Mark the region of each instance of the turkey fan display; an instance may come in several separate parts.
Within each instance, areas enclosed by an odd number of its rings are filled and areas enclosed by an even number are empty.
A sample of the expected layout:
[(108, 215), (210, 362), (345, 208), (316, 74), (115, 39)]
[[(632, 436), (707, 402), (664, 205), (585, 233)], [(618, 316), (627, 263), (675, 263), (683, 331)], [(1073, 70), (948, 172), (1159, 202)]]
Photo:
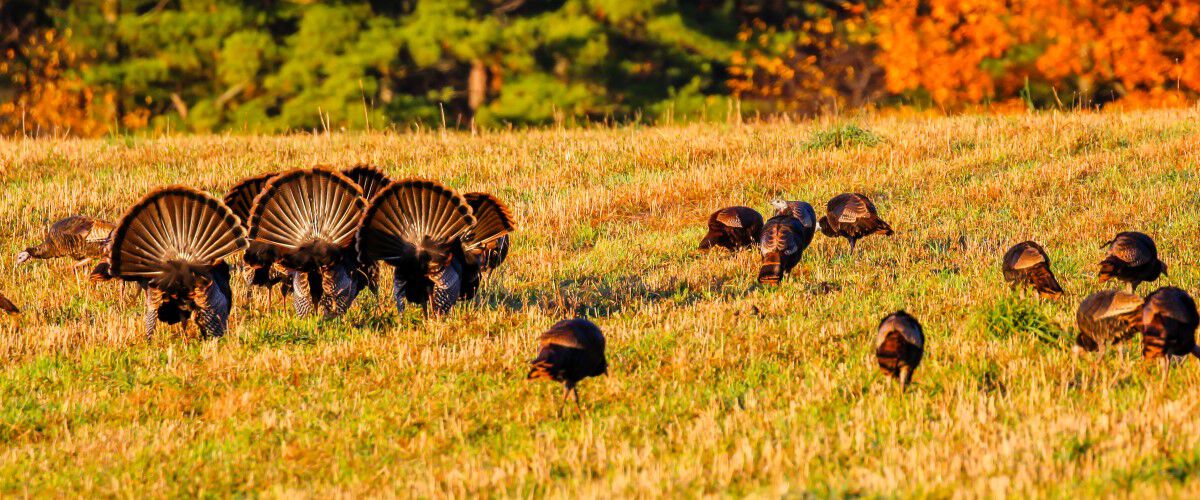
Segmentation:
[(853, 255), (857, 240), (870, 235), (879, 234), (890, 236), (895, 233), (888, 223), (879, 218), (876, 208), (866, 195), (855, 193), (844, 193), (836, 196), (827, 203), (826, 210), (827, 214), (818, 221), (818, 226), (824, 235), (831, 237), (844, 237), (850, 242), (850, 254)]
[(319, 308), (326, 317), (340, 316), (346, 311), (366, 283), (353, 249), (354, 236), (366, 204), (359, 186), (341, 173), (326, 167), (292, 170), (273, 177), (256, 199), (250, 215), (250, 247), (244, 257), (247, 264), (263, 267), (279, 264), (291, 274), (295, 311), (302, 316), (312, 314)]
[(902, 310), (885, 317), (879, 324), (875, 345), (877, 363), (884, 373), (900, 382), (902, 388), (906, 388), (910, 383), (914, 372), (920, 364), (924, 354), (925, 340), (922, 327), (915, 318)]
[(715, 246), (732, 250), (736, 250), (753, 246), (759, 240), (763, 227), (763, 216), (753, 209), (743, 206), (733, 206), (717, 210), (710, 215), (708, 221), (708, 232), (701, 240), (698, 249), (707, 250)]
[(1156, 245), (1152, 238), (1140, 232), (1121, 232), (1112, 240), (1103, 244), (1101, 248), (1107, 248), (1107, 255), (1101, 262), (1098, 277), (1102, 283), (1112, 279), (1128, 283), (1131, 294), (1143, 282), (1151, 282), (1157, 280), (1159, 276), (1167, 274), (1167, 266), (1159, 259)]
[(762, 260), (758, 281), (764, 284), (777, 284), (781, 282), (785, 274), (789, 273), (800, 260), (813, 238), (816, 229), (815, 222), (815, 212), (807, 202), (793, 202), (779, 201), (771, 203), (776, 207), (775, 215), (766, 222), (760, 236), (759, 244)]
[(1197, 346), (1195, 338), (1196, 329), (1200, 323), (1195, 302), (1186, 291), (1173, 287), (1163, 287), (1148, 295), (1142, 308), (1143, 356), (1148, 359), (1182, 357), (1190, 354), (1200, 357), (1200, 350)]
[[(378, 168), (365, 164), (359, 164), (340, 171), (362, 189), (363, 197), (369, 202), (381, 190), (393, 181)], [(360, 278), (372, 293), (378, 295), (379, 267), (377, 263), (369, 264), (361, 264), (359, 268)]]
[(113, 224), (107, 221), (91, 217), (76, 215), (59, 220), (49, 227), (42, 242), (19, 253), (16, 261), (19, 265), (34, 259), (50, 259), (68, 257), (76, 261), (75, 269), (87, 264), (91, 259), (102, 259), (107, 257), (111, 234), (114, 228)]
[(563, 383), (565, 388), (559, 410), (560, 417), (568, 395), (574, 392), (577, 408), (582, 413), (577, 384), (585, 378), (607, 374), (607, 363), (605, 351), (605, 338), (598, 326), (585, 318), (560, 321), (540, 336), (538, 356), (531, 362), (532, 367), (526, 378), (530, 380), (544, 379)]
[(357, 239), (360, 260), (365, 263), (383, 261), (394, 267), (393, 292), (398, 310), (403, 311), (406, 302), (424, 305), (435, 314), (447, 313), (464, 292), (473, 293), (470, 287), (479, 280), (480, 259), (488, 245), (506, 235), (514, 226), (508, 211), (497, 199), (490, 197), (480, 206), (479, 217), (467, 199), (456, 191), (435, 181), (407, 179), (392, 184), (382, 190), (372, 201), (363, 219)]
[(138, 283), (145, 291), (147, 336), (152, 336), (159, 321), (172, 325), (193, 319), (204, 336), (218, 337), (224, 335), (232, 301), (229, 283), (229, 268), (223, 259), (245, 247), (245, 233), (238, 218), (220, 201), (206, 194), (187, 187), (173, 186), (154, 191), (137, 203), (122, 217), (112, 235), (111, 274), (120, 279)]
[[(465, 200), (472, 208), (472, 212), (476, 219), (476, 226), (464, 238), (464, 242), (468, 248), (465, 253), (466, 258), (463, 290), (461, 296), (468, 300), (474, 297), (482, 277), (498, 267), (507, 258), (510, 242), (510, 233), (515, 230), (514, 220), (508, 208), (499, 199), (487, 193), (477, 192), (464, 193)], [(476, 235), (487, 235), (486, 237)]]
[[(245, 230), (249, 232), (249, 220), (254, 201), (268, 183), (277, 173), (270, 172), (241, 180), (231, 188), (224, 198), (224, 202), (240, 220)], [(285, 298), (291, 288), (291, 280), (287, 273), (277, 265), (253, 265), (243, 262), (241, 267), (244, 282), (247, 286), (245, 294), (246, 299), (251, 299), (253, 288), (265, 288), (269, 292), (275, 285), (279, 285), (281, 293)], [(262, 249), (252, 248), (248, 251), (257, 255)], [(255, 246), (252, 242), (251, 247)]]
[(363, 197), (369, 201), (385, 187), (391, 184), (392, 180), (378, 168), (367, 164), (360, 164), (341, 170), (341, 173), (351, 180), (362, 189)]
[(1020, 287), (1031, 287), (1044, 297), (1056, 298), (1062, 295), (1063, 291), (1050, 268), (1050, 261), (1049, 257), (1041, 245), (1033, 241), (1025, 241), (1013, 246), (1005, 253), (1002, 263), (1002, 271), (1005, 279), (1013, 288)]
[(1096, 351), (1102, 347), (1128, 340), (1141, 330), (1143, 299), (1137, 295), (1113, 290), (1106, 290), (1093, 293), (1083, 300), (1076, 313), (1076, 321), (1079, 331), (1076, 340), (1076, 349), (1092, 352)]

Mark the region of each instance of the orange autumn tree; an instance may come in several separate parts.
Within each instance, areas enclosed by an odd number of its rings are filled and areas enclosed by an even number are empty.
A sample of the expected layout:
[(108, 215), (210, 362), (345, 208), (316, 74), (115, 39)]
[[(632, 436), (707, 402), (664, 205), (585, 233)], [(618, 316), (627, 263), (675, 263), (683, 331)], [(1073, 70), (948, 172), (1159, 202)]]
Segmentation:
[(1161, 2), (1102, 0), (884, 0), (871, 18), (877, 28), (878, 62), (886, 71), (886, 90), (896, 94), (925, 97), (942, 107), (955, 108), (986, 101), (1010, 101), (1019, 97), (1040, 105), (1087, 106), (1120, 100), (1122, 106), (1158, 106), (1186, 104), (1200, 91), (1200, 4), (1195, 0), (1166, 0)]
[(0, 54), (0, 75), (17, 90), (15, 98), (0, 102), (0, 135), (18, 135), (55, 134), (89, 136), (99, 135), (106, 131), (113, 115), (111, 95), (99, 96), (72, 71), (82, 66), (67, 38), (53, 28), (41, 28), (23, 34), (19, 43)]

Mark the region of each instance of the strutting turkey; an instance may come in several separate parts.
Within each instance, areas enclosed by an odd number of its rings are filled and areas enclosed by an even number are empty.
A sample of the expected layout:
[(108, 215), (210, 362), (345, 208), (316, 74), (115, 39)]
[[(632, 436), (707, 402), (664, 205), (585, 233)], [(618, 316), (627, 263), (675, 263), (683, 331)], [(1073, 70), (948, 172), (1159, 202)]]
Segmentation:
[(1121, 232), (1112, 240), (1103, 244), (1101, 248), (1107, 248), (1107, 254), (1100, 264), (1099, 279), (1102, 283), (1114, 278), (1129, 285), (1129, 292), (1133, 293), (1141, 282), (1151, 282), (1157, 280), (1159, 276), (1167, 274), (1167, 266), (1159, 259), (1156, 245), (1152, 238), (1140, 232)]
[(1063, 291), (1050, 268), (1050, 259), (1043, 247), (1034, 241), (1024, 241), (1013, 246), (1005, 253), (1002, 263), (1002, 272), (1005, 279), (1013, 288), (1020, 287), (1031, 287), (1044, 297), (1056, 298), (1062, 295)]
[(145, 291), (147, 338), (153, 334), (159, 321), (172, 324), (194, 320), (203, 336), (218, 337), (225, 333), (232, 298), (229, 282), (229, 267), (223, 259), (245, 247), (245, 232), (236, 216), (219, 200), (197, 190), (180, 186), (171, 186), (154, 191), (137, 203), (122, 217), (113, 233), (112, 250), (110, 260), (112, 275), (123, 280), (138, 283)]
[(855, 193), (844, 193), (836, 196), (827, 203), (826, 210), (827, 214), (818, 221), (818, 226), (824, 235), (831, 237), (844, 237), (850, 242), (850, 254), (853, 256), (857, 240), (870, 235), (877, 234), (892, 236), (894, 232), (890, 225), (879, 217), (875, 206), (866, 195)]
[(923, 359), (925, 340), (922, 327), (916, 318), (902, 310), (886, 317), (880, 322), (875, 343), (877, 363), (884, 373), (900, 381), (902, 390), (910, 384), (914, 372)]
[(319, 310), (328, 318), (343, 315), (366, 283), (354, 251), (354, 237), (366, 204), (360, 187), (344, 175), (330, 168), (319, 166), (313, 168), (297, 169), (274, 176), (256, 198), (251, 212), (249, 237), (251, 246), (243, 257), (248, 264), (257, 266), (280, 265), (288, 271), (293, 281), (293, 297), (296, 313), (304, 317)]
[(763, 227), (759, 243), (762, 260), (758, 281), (764, 284), (778, 284), (787, 273), (800, 261), (804, 252), (811, 243), (816, 230), (815, 212), (808, 203), (800, 201), (786, 201), (778, 200), (771, 202), (776, 211)]
[(468, 300), (475, 296), (481, 280), (503, 263), (509, 252), (511, 232), (515, 231), (514, 219), (506, 205), (489, 193), (471, 192), (463, 195), (476, 219), (476, 225), (464, 239), (466, 244), (464, 282), (461, 297)]
[(47, 229), (44, 240), (36, 246), (28, 247), (17, 255), (17, 263), (21, 264), (34, 259), (49, 259), (68, 257), (76, 262), (73, 269), (77, 271), (94, 259), (103, 259), (107, 257), (114, 225), (107, 221), (92, 217), (76, 215), (59, 220)]
[[(223, 201), (239, 219), (244, 229), (249, 233), (249, 219), (256, 198), (267, 184), (278, 173), (270, 172), (241, 180), (230, 188)], [(285, 297), (290, 293), (292, 285), (291, 279), (287, 272), (279, 266), (272, 263), (253, 265), (242, 260), (241, 267), (241, 274), (246, 286), (245, 297), (248, 301), (252, 296), (253, 288), (263, 288), (267, 290), (269, 299), (271, 290), (279, 284), (281, 296)], [(262, 244), (251, 243), (248, 252), (258, 255), (263, 251), (257, 246)]]
[(407, 178), (393, 183), (377, 194), (364, 215), (357, 239), (360, 260), (365, 263), (383, 261), (394, 267), (393, 294), (398, 310), (403, 311), (406, 302), (424, 305), (427, 312), (446, 314), (460, 297), (472, 295), (478, 283), (482, 257), (489, 244), (501, 238), (513, 229), (514, 225), (507, 209), (493, 197), (483, 197), (478, 214), (466, 198), (453, 189), (434, 181)]
[(1075, 350), (1094, 352), (1101, 348), (1128, 340), (1141, 330), (1143, 299), (1137, 295), (1113, 290), (1103, 290), (1091, 294), (1081, 302), (1076, 314), (1076, 322), (1079, 332), (1076, 338)]
[[(392, 179), (378, 168), (367, 164), (359, 164), (340, 171), (358, 185), (362, 190), (364, 199), (369, 201), (384, 188), (392, 183)], [(378, 298), (378, 286), (380, 270), (378, 263), (360, 263), (359, 271), (366, 287)]]
[(561, 320), (540, 336), (538, 356), (531, 362), (532, 367), (526, 378), (530, 380), (545, 379), (563, 383), (565, 388), (559, 410), (560, 417), (568, 395), (574, 392), (577, 409), (582, 413), (577, 384), (585, 378), (607, 374), (607, 363), (605, 351), (605, 338), (598, 326), (586, 319)]
[(762, 231), (764, 222), (762, 215), (752, 208), (743, 206), (733, 206), (717, 210), (710, 215), (708, 221), (708, 232), (702, 239), (698, 247), (699, 250), (707, 250), (715, 246), (732, 250), (736, 250), (752, 246), (758, 241)]

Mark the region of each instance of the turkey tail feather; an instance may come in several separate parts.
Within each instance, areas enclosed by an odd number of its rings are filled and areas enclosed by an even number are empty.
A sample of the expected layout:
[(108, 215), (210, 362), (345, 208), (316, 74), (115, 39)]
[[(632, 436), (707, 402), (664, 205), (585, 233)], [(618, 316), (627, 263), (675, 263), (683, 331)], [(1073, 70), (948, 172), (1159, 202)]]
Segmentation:
[(224, 197), (223, 201), (241, 221), (245, 228), (249, 229), (249, 219), (255, 198), (263, 189), (271, 178), (275, 176), (274, 172), (264, 174), (244, 179), (235, 184)]
[(493, 195), (475, 192), (463, 195), (473, 210), (473, 214), (478, 221), (465, 240), (467, 249), (479, 247), (498, 239), (515, 230), (515, 224), (509, 209)]
[(360, 257), (364, 262), (379, 260), (406, 260), (415, 262), (428, 257), (428, 251), (444, 252), (449, 250), (449, 245), (459, 239), (477, 223), (471, 207), (463, 196), (452, 189), (434, 181), (414, 179), (406, 179), (392, 184), (385, 188), (373, 199), (364, 216), (357, 238), (357, 246)]
[(229, 255), (246, 246), (245, 231), (236, 215), (219, 200), (199, 191), (184, 186), (171, 186), (154, 191), (137, 203), (122, 217), (114, 231), (109, 270), (109, 274), (128, 280), (148, 280), (157, 287), (168, 286), (189, 278), (189, 272), (207, 270)]
[(342, 170), (341, 173), (358, 185), (362, 190), (362, 194), (365, 199), (369, 201), (380, 191), (393, 181), (377, 167), (367, 164), (359, 164)]
[(250, 217), (250, 238), (252, 244), (264, 246), (276, 255), (282, 263), (294, 268), (332, 264), (336, 252), (350, 247), (366, 204), (360, 187), (345, 175), (326, 167), (293, 170), (277, 175), (270, 180), (255, 200)]

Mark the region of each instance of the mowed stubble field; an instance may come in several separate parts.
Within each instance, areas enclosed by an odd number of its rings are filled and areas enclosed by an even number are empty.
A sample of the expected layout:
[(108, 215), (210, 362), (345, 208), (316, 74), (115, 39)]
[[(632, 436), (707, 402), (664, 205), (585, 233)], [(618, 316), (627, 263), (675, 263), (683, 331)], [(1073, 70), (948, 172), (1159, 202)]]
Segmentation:
[[(751, 494), (980, 495), (1183, 494), (1200, 492), (1200, 361), (1189, 359), (1168, 373), (1142, 361), (1137, 346), (1083, 358), (1071, 354), (1077, 302), (1102, 286), (1095, 279), (1102, 243), (1121, 230), (1141, 230), (1155, 237), (1171, 275), (1139, 291), (1170, 283), (1200, 294), (1200, 108), (1160, 112), (906, 119), (864, 117), (851, 121), (881, 140), (824, 141), (840, 124), (820, 122), (512, 132), (300, 135), (283, 137), (126, 138), (105, 140), (11, 140), (0, 143), (0, 290), (25, 309), (23, 316), (0, 318), (0, 493), (159, 496), (242, 493), (325, 494), (552, 496)], [(374, 162), (395, 177), (413, 175), (441, 180), (459, 189), (493, 191), (512, 206), (519, 224), (512, 253), (477, 301), (429, 321), (414, 307), (402, 315), (366, 292), (341, 320), (295, 319), (289, 305), (242, 302), (239, 285), (229, 333), (217, 342), (197, 339), (169, 326), (147, 343), (141, 329), (142, 302), (135, 287), (96, 286), (73, 277), (68, 260), (13, 265), (15, 254), (40, 239), (44, 221), (79, 213), (115, 219), (155, 186), (186, 183), (220, 196), (241, 177), (291, 167)], [(758, 252), (694, 251), (713, 209), (741, 203), (765, 212), (777, 193), (817, 205), (845, 190), (869, 194), (898, 234), (865, 239), (851, 260), (845, 242), (818, 235), (793, 275), (776, 288), (757, 285)], [(555, 417), (561, 386), (523, 381), (540, 332), (557, 320), (580, 315), (594, 319), (608, 336), (609, 374), (580, 385), (587, 414)], [(907, 395), (877, 371), (873, 354), (874, 329), (882, 316), (903, 307), (924, 322), (928, 353)], [(1067, 295), (1055, 302), (1011, 294), (999, 275), (999, 258), (1010, 245), (1030, 237), (1046, 245)]]

